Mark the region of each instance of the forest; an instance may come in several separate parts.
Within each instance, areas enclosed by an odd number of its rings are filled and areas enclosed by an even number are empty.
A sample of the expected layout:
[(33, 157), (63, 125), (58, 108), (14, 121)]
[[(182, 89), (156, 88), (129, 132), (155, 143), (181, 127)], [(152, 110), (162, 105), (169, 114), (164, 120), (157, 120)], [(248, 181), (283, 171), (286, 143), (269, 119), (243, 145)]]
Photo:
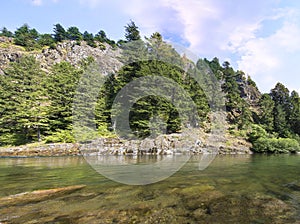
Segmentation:
[[(171, 79), (187, 92), (189, 96), (194, 102), (200, 119), (196, 122), (193, 118), (189, 118), (189, 124), (196, 128), (207, 127), (211, 122), (209, 114), (210, 106), (204, 90), (199, 85), (196, 80), (186, 74), (178, 65), (192, 65), (189, 72), (194, 72), (206, 64), (220, 83), (226, 99), (225, 103), (229, 127), (228, 131), (231, 135), (243, 137), (253, 144), (252, 148), (253, 152), (272, 153), (300, 152), (300, 96), (296, 91), (290, 91), (281, 83), (277, 83), (269, 93), (260, 93), (254, 81), (242, 71), (235, 71), (227, 61), (221, 63), (217, 57), (210, 60), (206, 59), (200, 59), (194, 64), (185, 57), (176, 52), (173, 47), (163, 40), (162, 35), (156, 32), (149, 37), (142, 38), (139, 30), (135, 23), (131, 21), (125, 28), (124, 40), (115, 41), (108, 38), (102, 29), (95, 35), (86, 31), (82, 33), (77, 27), (70, 27), (66, 29), (60, 24), (54, 25), (53, 34), (41, 34), (35, 29), (25, 24), (13, 32), (3, 27), (0, 33), (0, 37), (11, 38), (14, 44), (23, 47), (28, 53), (39, 49), (48, 48), (55, 49), (57, 44), (66, 41), (75, 41), (79, 46), (83, 40), (90, 47), (105, 50), (108, 45), (115, 49), (121, 49), (123, 54), (129, 53), (134, 57), (132, 62), (125, 64), (118, 72), (107, 75), (103, 86), (99, 91), (91, 120), (97, 127), (98, 135), (103, 137), (114, 136), (111, 112), (114, 99), (122, 88), (135, 79), (153, 74)], [(21, 57), (4, 68), (4, 74), (0, 75), (0, 146), (19, 145), (35, 142), (74, 142), (72, 105), (79, 81), (83, 74), (95, 64), (95, 59), (91, 57), (82, 60), (81, 65), (76, 67), (65, 61), (57, 63), (47, 72), (42, 69), (38, 60), (30, 54)], [(147, 96), (135, 102), (130, 112), (130, 127), (136, 137), (144, 138), (150, 135), (149, 121), (153, 117), (159, 117), (166, 125), (166, 133), (175, 133), (180, 132), (182, 127), (179, 112), (175, 107), (173, 103), (161, 97)], [(259, 93), (254, 106), (250, 104), (244, 93), (244, 85)], [(135, 46), (134, 51), (125, 47), (134, 42)], [(157, 58), (163, 58), (177, 63), (168, 63)], [(146, 56), (147, 60), (135, 60)]]

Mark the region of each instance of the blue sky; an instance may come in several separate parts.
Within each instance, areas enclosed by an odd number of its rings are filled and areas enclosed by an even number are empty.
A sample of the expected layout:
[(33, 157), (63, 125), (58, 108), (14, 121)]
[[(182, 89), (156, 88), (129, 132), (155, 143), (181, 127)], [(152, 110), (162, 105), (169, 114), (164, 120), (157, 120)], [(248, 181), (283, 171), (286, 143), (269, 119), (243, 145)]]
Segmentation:
[(139, 27), (143, 36), (149, 36), (154, 32), (158, 31), (168, 40), (184, 45), (200, 57), (213, 58), (214, 56), (219, 57), (221, 61), (227, 60), (237, 69), (242, 70), (256, 81), (262, 92), (268, 92), (279, 81), (283, 83), (291, 90), (295, 89), (300, 92), (300, 31), (300, 1), (294, 0), (254, 0), (250, 1), (232, 0), (146, 0), (44, 0), (12, 0), (1, 2), (0, 27), (4, 26), (13, 31), (25, 23), (35, 28), (42, 33), (51, 33), (54, 24), (61, 23), (64, 27), (75, 26), (79, 27), (82, 32), (86, 30), (95, 33), (102, 29), (106, 32), (109, 37), (116, 40), (123, 38), (125, 25), (132, 19)]

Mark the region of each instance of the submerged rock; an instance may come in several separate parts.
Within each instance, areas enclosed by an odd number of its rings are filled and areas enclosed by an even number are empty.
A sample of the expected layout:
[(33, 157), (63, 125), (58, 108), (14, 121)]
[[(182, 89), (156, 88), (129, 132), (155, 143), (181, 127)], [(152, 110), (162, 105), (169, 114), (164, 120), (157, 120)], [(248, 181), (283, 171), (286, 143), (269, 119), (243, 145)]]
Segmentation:
[(286, 187), (294, 191), (300, 191), (300, 184), (296, 182), (291, 182), (293, 183), (289, 183), (285, 185), (283, 186)]
[(58, 188), (43, 190), (38, 190), (30, 192), (26, 192), (1, 198), (0, 199), (0, 207), (8, 206), (12, 206), (25, 204), (43, 201), (52, 198), (61, 196), (67, 194), (73, 193), (73, 192), (84, 188), (87, 185), (73, 185), (75, 186), (70, 186), (66, 187)]

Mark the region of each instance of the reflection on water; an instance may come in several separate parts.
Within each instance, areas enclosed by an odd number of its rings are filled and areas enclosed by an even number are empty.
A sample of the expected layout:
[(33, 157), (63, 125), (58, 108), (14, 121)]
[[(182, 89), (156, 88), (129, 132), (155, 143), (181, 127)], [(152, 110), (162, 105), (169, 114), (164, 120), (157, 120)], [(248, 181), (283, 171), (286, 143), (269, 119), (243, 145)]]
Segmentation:
[[(29, 158), (6, 158), (0, 159), (0, 197), (38, 189), (45, 189), (82, 184), (88, 185), (81, 191), (33, 204), (23, 205), (17, 208), (13, 207), (0, 208), (0, 222), (9, 221), (13, 223), (39, 222), (44, 223), (109, 223), (113, 222), (126, 223), (130, 222), (167, 223), (174, 222), (183, 223), (295, 223), (299, 215), (300, 201), (300, 156), (294, 155), (279, 155), (275, 156), (257, 155), (241, 155), (237, 156), (218, 156), (204, 171), (198, 166), (203, 156), (194, 156), (177, 172), (168, 178), (160, 182), (142, 186), (132, 186), (120, 184), (106, 178), (97, 172), (81, 157)], [(144, 157), (118, 157), (119, 160), (117, 170), (111, 169), (107, 165), (105, 171), (113, 174), (117, 171), (120, 178), (134, 177), (138, 179), (140, 174), (134, 170), (130, 170), (128, 165), (148, 165), (154, 162), (164, 161), (165, 166), (171, 165), (175, 158), (166, 158), (151, 156)], [(89, 158), (99, 165), (96, 169), (104, 169), (103, 162), (114, 163), (112, 158)], [(123, 172), (119, 172), (121, 167)]]
[(110, 179), (124, 184), (135, 185), (142, 185), (154, 183), (161, 181), (167, 178), (176, 172), (190, 159), (190, 155), (168, 155), (164, 156), (160, 155), (156, 156), (142, 156), (139, 155), (135, 156), (89, 156), (85, 157), (89, 164), (99, 173)]

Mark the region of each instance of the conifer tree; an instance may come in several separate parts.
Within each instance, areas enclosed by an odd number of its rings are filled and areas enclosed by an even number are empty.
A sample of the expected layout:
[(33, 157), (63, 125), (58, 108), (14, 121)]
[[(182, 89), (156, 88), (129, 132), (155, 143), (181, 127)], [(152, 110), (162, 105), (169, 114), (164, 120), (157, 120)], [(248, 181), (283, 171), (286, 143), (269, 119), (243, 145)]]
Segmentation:
[(46, 115), (47, 98), (45, 96), (44, 82), (45, 73), (41, 71), (40, 66), (32, 56), (24, 56), (19, 61), (11, 63), (9, 67), (5, 71), (4, 75), (0, 76), (1, 96), (1, 107), (0, 111), (1, 117), (0, 122), (1, 142), (9, 144), (21, 144), (33, 141), (40, 141), (43, 134), (49, 127), (48, 121)]
[(72, 126), (72, 107), (73, 99), (80, 76), (82, 70), (77, 69), (68, 62), (61, 62), (54, 65), (48, 77), (47, 82), (48, 97), (51, 104), (48, 107), (48, 117), (51, 130), (49, 131), (54, 132), (60, 130), (71, 130)]

